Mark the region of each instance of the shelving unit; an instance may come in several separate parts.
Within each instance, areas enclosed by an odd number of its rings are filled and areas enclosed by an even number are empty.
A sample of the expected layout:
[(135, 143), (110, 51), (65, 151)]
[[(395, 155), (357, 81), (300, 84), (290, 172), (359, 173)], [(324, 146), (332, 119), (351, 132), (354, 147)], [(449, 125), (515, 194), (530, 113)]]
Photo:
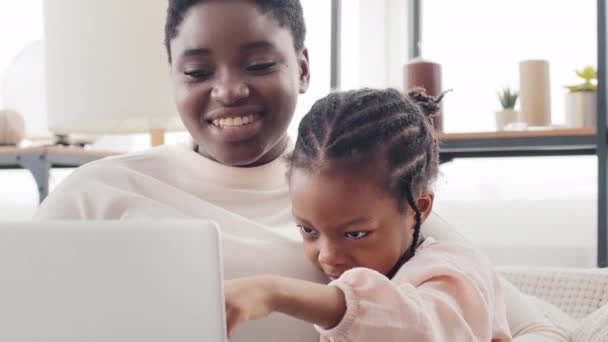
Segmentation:
[(568, 129), (533, 131), (527, 131), (460, 133), (438, 133), (440, 141), (442, 162), (446, 162), (456, 158), (475, 157), (508, 157), (586, 155), (593, 155), (597, 154), (596, 143), (596, 134), (595, 129), (586, 128), (582, 129)]
[(56, 146), (51, 146), (29, 147), (25, 148), (0, 146), (0, 169), (26, 169), (30, 171), (36, 183), (38, 190), (40, 203), (45, 199), (49, 191), (49, 184), (50, 170), (53, 168), (74, 168), (95, 160), (118, 154), (114, 152), (96, 151), (91, 151), (80, 148)]
[[(461, 133), (455, 134), (443, 133), (439, 135), (441, 142), (440, 156), (443, 162), (458, 158), (548, 156), (596, 155), (598, 159), (598, 190), (597, 263), (598, 267), (608, 267), (608, 134), (606, 114), (607, 110), (607, 91), (608, 77), (606, 66), (608, 61), (607, 46), (608, 29), (606, 25), (607, 7), (604, 0), (597, 0), (598, 72), (598, 102), (597, 125), (595, 129), (568, 129), (510, 132)], [(409, 27), (408, 38), (408, 57), (413, 58), (418, 57), (420, 53), (422, 0), (408, 0), (408, 23)]]

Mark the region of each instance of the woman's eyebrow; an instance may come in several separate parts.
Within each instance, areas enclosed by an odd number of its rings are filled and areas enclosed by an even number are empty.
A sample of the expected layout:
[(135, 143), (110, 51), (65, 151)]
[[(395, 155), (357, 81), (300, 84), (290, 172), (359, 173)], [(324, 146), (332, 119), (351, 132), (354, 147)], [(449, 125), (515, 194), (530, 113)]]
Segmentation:
[(276, 48), (274, 44), (268, 41), (255, 41), (253, 42), (247, 43), (241, 46), (240, 50), (245, 51), (260, 49), (274, 49)]
[(204, 48), (193, 48), (189, 49), (186, 49), (182, 52), (180, 57), (182, 58), (189, 57), (205, 55), (210, 55), (211, 53), (212, 52), (208, 49)]

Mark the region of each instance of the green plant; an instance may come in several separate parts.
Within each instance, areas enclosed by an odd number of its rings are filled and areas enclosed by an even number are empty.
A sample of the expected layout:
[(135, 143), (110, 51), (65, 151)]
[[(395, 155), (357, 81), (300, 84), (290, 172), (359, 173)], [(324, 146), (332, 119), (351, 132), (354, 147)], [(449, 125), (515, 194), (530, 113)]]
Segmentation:
[(565, 87), (571, 92), (589, 92), (597, 90), (597, 71), (592, 66), (588, 66), (580, 71), (575, 71), (577, 76), (578, 76), (585, 81), (580, 84)]
[(501, 90), (498, 90), (497, 93), (498, 97), (503, 108), (504, 109), (513, 109), (515, 106), (518, 97), (518, 93), (516, 91), (512, 90), (508, 87), (506, 87)]

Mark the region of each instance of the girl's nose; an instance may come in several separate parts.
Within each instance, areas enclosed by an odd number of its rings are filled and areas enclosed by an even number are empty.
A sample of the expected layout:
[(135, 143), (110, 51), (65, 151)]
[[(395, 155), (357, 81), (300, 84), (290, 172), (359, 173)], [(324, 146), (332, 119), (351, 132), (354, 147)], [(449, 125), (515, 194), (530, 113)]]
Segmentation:
[(211, 93), (211, 97), (216, 101), (225, 105), (232, 105), (243, 99), (248, 97), (250, 93), (250, 89), (240, 78), (230, 75), (225, 75), (218, 78), (213, 87)]
[(322, 242), (320, 246), (318, 257), (318, 262), (322, 265), (329, 266), (333, 268), (340, 268), (346, 265), (346, 259), (345, 254), (341, 252), (341, 248), (330, 242)]

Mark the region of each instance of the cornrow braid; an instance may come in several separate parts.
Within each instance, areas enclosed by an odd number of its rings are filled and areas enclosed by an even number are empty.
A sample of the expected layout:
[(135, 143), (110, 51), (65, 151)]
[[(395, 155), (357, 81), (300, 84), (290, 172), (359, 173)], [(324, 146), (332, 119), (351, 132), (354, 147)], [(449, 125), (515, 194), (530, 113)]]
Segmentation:
[(289, 166), (288, 177), (294, 168), (302, 168), (312, 171), (332, 162), (363, 162), (382, 154), (389, 173), (385, 186), (397, 199), (400, 210), (406, 210), (407, 205), (415, 211), (415, 223), (412, 243), (387, 276), (391, 279), (399, 268), (414, 255), (419, 238), (421, 225), (421, 212), (414, 195), (431, 185), (437, 176), (439, 163), (438, 144), (432, 123), (432, 116), (439, 111), (439, 104), (444, 94), (437, 98), (426, 95), (424, 89), (416, 88), (408, 92), (405, 96), (393, 89), (382, 90), (368, 89), (332, 93), (316, 102), (300, 123), (294, 151), (288, 158)]

